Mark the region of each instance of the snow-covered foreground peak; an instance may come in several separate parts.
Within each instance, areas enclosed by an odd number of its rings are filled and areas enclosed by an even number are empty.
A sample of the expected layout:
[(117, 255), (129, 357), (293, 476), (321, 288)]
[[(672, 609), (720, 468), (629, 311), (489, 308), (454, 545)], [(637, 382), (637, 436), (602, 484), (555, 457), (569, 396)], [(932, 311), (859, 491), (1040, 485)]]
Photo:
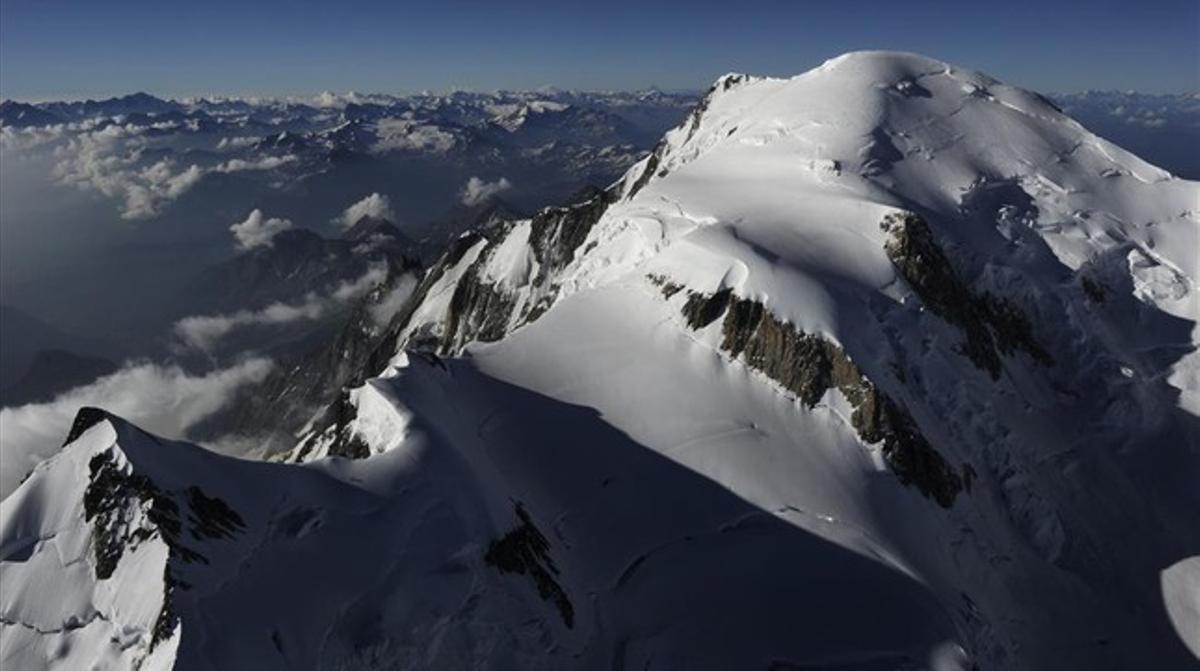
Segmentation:
[[(1196, 352), (1200, 185), (1172, 177), (1089, 133), (1038, 96), (952, 66), (906, 53), (851, 53), (789, 80), (723, 76), (688, 119), (615, 185), (572, 204), (455, 239), (396, 315), (356, 383), (308, 426), (286, 464), (255, 464), (211, 456), (170, 458), (160, 489), (186, 493), (189, 482), (239, 515), (243, 540), (192, 549), (211, 561), (178, 569), (191, 588), (172, 592), (177, 667), (277, 668), (1185, 668), (1197, 644), (1193, 587), (1200, 544), (1200, 364)], [(60, 558), (45, 539), (68, 518), (77, 537), (105, 533), (84, 512), (87, 472), (66, 467), (98, 429), (92, 429), (4, 501), (4, 548), (5, 581), (79, 570), (80, 593), (161, 591), (180, 554), (163, 540), (165, 560), (121, 584)], [(30, 625), (42, 602), (5, 591), (4, 653), (43, 666), (67, 634)], [(61, 481), (62, 512), (48, 514), (34, 493)], [(164, 443), (170, 454), (192, 455), (195, 449)]]

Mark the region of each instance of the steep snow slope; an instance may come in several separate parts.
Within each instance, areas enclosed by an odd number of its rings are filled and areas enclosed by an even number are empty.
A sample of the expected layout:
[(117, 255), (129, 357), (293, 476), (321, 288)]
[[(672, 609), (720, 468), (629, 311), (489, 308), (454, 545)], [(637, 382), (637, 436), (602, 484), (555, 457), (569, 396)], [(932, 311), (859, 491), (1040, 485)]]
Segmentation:
[[(724, 76), (691, 117), (612, 190), (576, 207), (542, 212), (532, 220), (464, 239), (396, 321), (397, 345), (457, 354), (470, 341), (501, 341), (493, 347), (467, 347), (473, 365), (512, 384), (593, 408), (639, 443), (717, 481), (764, 510), (797, 508), (842, 521), (872, 541), (876, 553), (901, 558), (938, 592), (979, 664), (999, 668), (1037, 667), (1067, 657), (1080, 666), (1132, 664), (1150, 649), (1176, 664), (1187, 656), (1164, 609), (1158, 573), (1200, 549), (1197, 441), (1196, 278), (1200, 187), (1172, 177), (1086, 131), (1041, 98), (970, 72), (911, 55), (858, 52), (788, 81)], [(739, 417), (740, 402), (704, 396), (736, 373), (773, 386), (812, 427), (771, 431), (764, 420)], [(340, 407), (297, 451), (306, 458), (353, 443), (359, 455), (386, 449), (389, 443), (357, 435), (352, 408)], [(665, 350), (652, 334), (665, 329), (681, 341)], [(835, 426), (861, 445), (848, 451)]]
[[(178, 599), (177, 666), (229, 668), (278, 653), (292, 667), (417, 668), (431, 665), (500, 668), (1185, 668), (1194, 662), (1195, 555), (1200, 554), (1200, 364), (1196, 352), (1200, 186), (1170, 176), (1089, 133), (1038, 96), (913, 54), (866, 52), (846, 55), (788, 81), (723, 76), (692, 115), (619, 183), (588, 200), (459, 238), (425, 276), (350, 390), (313, 422), (290, 457), (306, 465), (256, 465), (204, 457), (222, 477), (163, 468), (172, 492), (193, 478), (243, 516), (248, 549), (189, 573), (195, 595)], [(77, 536), (99, 533), (78, 511), (83, 470), (92, 429), (4, 502), (5, 581), (61, 571), (40, 539), (72, 514)], [(285, 491), (307, 508), (380, 512), (331, 516), (300, 561), (270, 532), (294, 505), (269, 505)], [(36, 666), (61, 643), (56, 627), (5, 624), (3, 652)], [(6, 622), (31, 624), (45, 602), (3, 594)], [(162, 585), (160, 564), (117, 592)], [(48, 513), (35, 493), (74, 491)], [(234, 472), (258, 469), (253, 485)], [(111, 584), (77, 568), (97, 588)], [(430, 509), (446, 516), (422, 526)]]

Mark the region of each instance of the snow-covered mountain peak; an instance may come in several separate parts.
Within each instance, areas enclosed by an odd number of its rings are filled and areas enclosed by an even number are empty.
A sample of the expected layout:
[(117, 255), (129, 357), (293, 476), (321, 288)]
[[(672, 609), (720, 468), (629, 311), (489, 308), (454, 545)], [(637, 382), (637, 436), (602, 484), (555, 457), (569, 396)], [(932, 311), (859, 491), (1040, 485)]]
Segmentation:
[[(150, 473), (152, 503), (118, 507), (123, 521), (162, 498), (191, 511), (190, 486), (236, 513), (245, 530), (200, 546), (147, 530), (160, 559), (138, 581), (162, 593), (163, 575), (195, 586), (175, 593), (181, 667), (253, 659), (263, 668), (656, 668), (665, 662), (687, 668), (1176, 668), (1191, 659), (1180, 638), (1196, 643), (1177, 585), (1194, 579), (1185, 558), (1199, 554), (1196, 434), (1200, 403), (1196, 292), (1200, 185), (1174, 178), (1088, 132), (1037, 95), (910, 53), (856, 52), (789, 80), (723, 76), (689, 117), (617, 183), (523, 219), (504, 218), (453, 238), (365, 353), (345, 349), (362, 368), (336, 400), (308, 424), (286, 463), (256, 464), (190, 451), (98, 422), (5, 502), (4, 548), (23, 547), (3, 579), (55, 558), (48, 538), (61, 518), (94, 535), (77, 515), (48, 515), (30, 495), (51, 475), (71, 479), (53, 491), (86, 492), (88, 475), (61, 465), (90, 441), (119, 443), (135, 474), (170, 462), (178, 475)], [(58, 630), (7, 624), (5, 647), (39, 661), (56, 650)], [(97, 577), (72, 589), (91, 595), (113, 584)], [(36, 622), (19, 599), (9, 622)], [(183, 547), (210, 560), (185, 565)], [(9, 519), (28, 519), (31, 531), (13, 531)]]
[[(367, 382), (314, 426), (293, 457), (346, 453), (379, 454), (394, 449), (375, 429), (396, 413), (378, 399), (391, 397), (406, 419), (424, 415), (404, 349), (430, 350), (507, 382), (597, 410), (640, 443), (741, 493), (761, 509), (812, 508), (885, 540), (871, 545), (883, 556), (902, 556), (925, 581), (979, 585), (1001, 546), (1024, 557), (1002, 571), (1002, 584), (1054, 583), (1063, 601), (1102, 604), (1097, 612), (1064, 611), (1054, 626), (1068, 638), (1120, 619), (1117, 600), (1158, 600), (1126, 581), (1132, 574), (1158, 572), (1198, 543), (1178, 511), (1200, 504), (1182, 481), (1166, 486), (1146, 473), (1196, 468), (1193, 415), (1200, 408), (1195, 335), (1199, 184), (1177, 179), (1092, 134), (1037, 95), (944, 63), (908, 54), (852, 53), (792, 79), (721, 78), (687, 119), (611, 189), (456, 240), (395, 319)], [(963, 626), (985, 666), (1038, 666), (1037, 641), (990, 618)], [(794, 472), (777, 480), (773, 469), (794, 459), (821, 466), (838, 483), (889, 477), (883, 508), (907, 511), (905, 521), (824, 489), (826, 480)], [(769, 429), (774, 420), (743, 408), (710, 434), (694, 428), (739, 407), (732, 380), (762, 383), (785, 399), (785, 416), (820, 425)], [(1112, 509), (1100, 491), (1153, 492), (1145, 506), (1171, 533), (1138, 532), (1140, 513)], [(1007, 594), (980, 585), (969, 598), (985, 610), (1037, 617)], [(1135, 655), (1137, 637), (1174, 636), (1162, 620), (1119, 645)], [(1118, 576), (1087, 557), (1119, 554), (1128, 573)], [(1047, 576), (1069, 569), (1087, 587), (1069, 586)], [(1129, 534), (1141, 534), (1145, 545), (1133, 555), (1121, 550)], [(946, 554), (929, 546), (930, 533), (959, 549)], [(447, 380), (443, 398), (472, 393)], [(1173, 445), (1147, 462), (1149, 445)], [(1067, 463), (1046, 473), (1048, 453)]]
[[(1196, 268), (1196, 184), (1177, 179), (1087, 131), (1039, 95), (1002, 84), (989, 77), (915, 55), (886, 52), (855, 52), (832, 60), (807, 73), (788, 79), (721, 78), (685, 123), (669, 132), (650, 157), (627, 173), (622, 191), (631, 204), (654, 208), (656, 202), (686, 202), (692, 214), (739, 226), (797, 230), (796, 216), (818, 208), (822, 220), (799, 228), (849, 232), (881, 242), (877, 216), (862, 217), (862, 207), (900, 208), (954, 221), (960, 235), (993, 236), (997, 208), (1007, 206), (1003, 228), (1022, 222), (1005, 236), (1031, 230), (1049, 245), (1059, 261), (1074, 269), (1116, 248), (1162, 249), (1166, 265), (1176, 268)], [(746, 215), (747, 199), (756, 215), (751, 223)], [(785, 220), (763, 221), (781, 214)]]
[(23, 668), (29, 664), (71, 668), (96, 663), (152, 669), (171, 668), (179, 641), (178, 592), (191, 589), (191, 565), (205, 565), (229, 552), (245, 521), (219, 497), (212, 497), (202, 488), (211, 484), (213, 455), (198, 447), (162, 441), (101, 410), (87, 407), (78, 412), (61, 453), (37, 467), (15, 492), (5, 499), (0, 514), (0, 559), (5, 562), (0, 601), (5, 629), (5, 660)]

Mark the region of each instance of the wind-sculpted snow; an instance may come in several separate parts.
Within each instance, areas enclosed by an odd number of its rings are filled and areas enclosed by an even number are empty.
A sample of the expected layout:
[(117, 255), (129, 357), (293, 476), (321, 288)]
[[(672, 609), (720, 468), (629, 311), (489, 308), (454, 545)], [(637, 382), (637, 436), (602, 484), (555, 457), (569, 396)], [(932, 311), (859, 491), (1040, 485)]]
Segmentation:
[[(176, 591), (179, 668), (236, 657), (308, 669), (333, 664), (356, 668), (1185, 668), (1190, 664), (1189, 557), (1199, 555), (1200, 371), (1196, 338), (1200, 184), (1179, 180), (1090, 133), (1039, 96), (950, 65), (910, 54), (864, 52), (845, 55), (790, 80), (723, 76), (689, 117), (610, 189), (456, 238), (380, 331), (349, 350), (361, 369), (301, 434), (285, 465), (220, 461), (221, 478), (191, 468), (193, 483), (242, 517), (254, 558), (215, 562), (203, 610)], [(60, 466), (51, 461), (5, 503), (5, 516), (45, 520), (27, 501)], [(507, 111), (514, 128), (553, 107)], [(243, 469), (270, 485), (239, 486)], [(179, 474), (161, 491), (180, 491)], [(161, 586), (160, 572), (138, 584)]]

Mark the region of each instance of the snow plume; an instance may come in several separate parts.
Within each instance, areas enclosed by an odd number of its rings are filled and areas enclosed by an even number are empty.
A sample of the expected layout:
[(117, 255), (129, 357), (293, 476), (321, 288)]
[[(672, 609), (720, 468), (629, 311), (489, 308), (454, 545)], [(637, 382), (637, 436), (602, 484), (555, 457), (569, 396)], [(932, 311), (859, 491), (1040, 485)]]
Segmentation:
[(468, 180), (461, 193), (461, 202), (467, 206), (474, 206), (494, 196), (511, 188), (511, 184), (506, 178), (502, 177), (492, 183), (473, 176)]
[(378, 193), (373, 193), (348, 207), (336, 221), (345, 229), (353, 227), (362, 217), (367, 216), (377, 219), (382, 219), (395, 222), (395, 214), (391, 207), (389, 197)]
[(84, 406), (98, 406), (124, 418), (151, 432), (173, 438), (183, 438), (189, 429), (224, 406), (241, 386), (262, 381), (273, 366), (268, 358), (252, 358), (227, 368), (195, 376), (176, 366), (161, 366), (150, 363), (129, 364), (122, 370), (66, 392), (50, 402), (0, 409), (0, 424), (4, 429), (0, 441), (0, 497), (7, 496), (31, 468), (58, 451), (77, 411)]
[(292, 223), (289, 219), (268, 218), (258, 209), (254, 209), (245, 221), (232, 225), (229, 230), (233, 233), (240, 250), (247, 250), (262, 246), (271, 246), (274, 237), (279, 233), (293, 227)]
[(186, 345), (210, 353), (220, 340), (237, 329), (255, 326), (279, 326), (302, 320), (313, 321), (319, 319), (340, 305), (356, 300), (386, 280), (388, 272), (384, 265), (371, 265), (360, 278), (340, 283), (325, 297), (312, 293), (307, 294), (301, 302), (294, 304), (277, 302), (258, 310), (244, 310), (223, 314), (190, 316), (177, 321), (174, 326), (175, 333)]

